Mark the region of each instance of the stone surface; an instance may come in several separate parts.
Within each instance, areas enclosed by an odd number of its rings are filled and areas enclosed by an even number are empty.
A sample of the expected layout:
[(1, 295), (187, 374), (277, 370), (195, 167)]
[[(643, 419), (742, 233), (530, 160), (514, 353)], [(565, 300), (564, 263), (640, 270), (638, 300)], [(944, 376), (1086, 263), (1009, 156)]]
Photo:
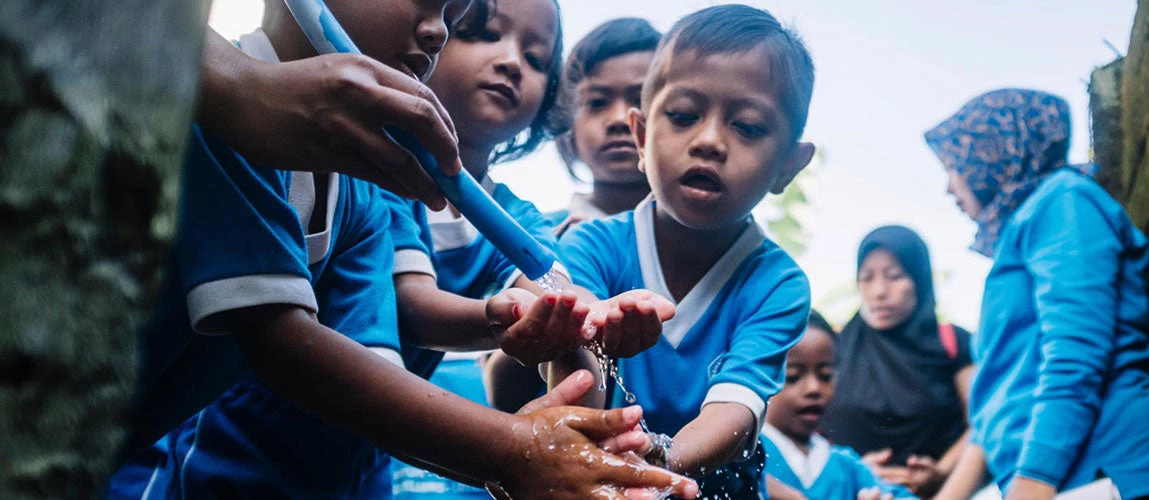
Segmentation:
[(192, 112), (208, 3), (203, 0), (3, 0), (0, 4), (0, 305), (0, 498), (94, 497), (109, 472), (124, 434), (123, 421), (134, 391), (136, 329), (147, 316), (161, 275), (159, 267), (173, 233), (180, 161)]

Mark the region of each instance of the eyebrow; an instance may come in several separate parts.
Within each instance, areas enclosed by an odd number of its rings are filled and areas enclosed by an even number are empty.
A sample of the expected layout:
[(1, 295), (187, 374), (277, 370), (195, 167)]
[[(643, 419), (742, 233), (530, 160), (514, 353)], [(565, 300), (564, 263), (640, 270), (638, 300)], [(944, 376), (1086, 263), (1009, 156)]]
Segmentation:
[[(605, 94), (613, 94), (617, 92), (617, 87), (598, 84), (590, 84), (585, 87), (585, 92), (595, 92)], [(637, 91), (641, 91), (642, 85), (641, 83), (638, 84), (634, 84), (623, 87), (620, 93), (626, 94), (625, 93)]]

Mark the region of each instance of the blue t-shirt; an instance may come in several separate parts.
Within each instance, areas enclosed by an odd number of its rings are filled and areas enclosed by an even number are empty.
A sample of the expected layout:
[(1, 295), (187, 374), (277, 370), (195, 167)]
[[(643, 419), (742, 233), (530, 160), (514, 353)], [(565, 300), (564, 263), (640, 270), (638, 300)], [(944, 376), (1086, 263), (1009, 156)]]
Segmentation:
[[(824, 500), (856, 500), (860, 491), (876, 487), (898, 499), (913, 499), (918, 498), (903, 487), (886, 483), (876, 477), (870, 469), (861, 461), (861, 457), (850, 447), (831, 445), (819, 436), (814, 436), (808, 454), (801, 457), (806, 466), (816, 470), (807, 471), (814, 479), (805, 484), (785, 457), (800, 453), (792, 443), (786, 442), (776, 443), (767, 432), (761, 438), (768, 457), (765, 472), (779, 481), (803, 493), (806, 498)], [(787, 454), (782, 451), (782, 446), (791, 448)], [(765, 475), (762, 491), (766, 491)]]
[(1126, 499), (1149, 495), (1149, 375), (1149, 318), (1144, 275), (1149, 258), (1149, 243), (1132, 223), (1122, 207), (1091, 179), (1066, 169), (1049, 176), (1014, 213), (1002, 230), (984, 292), (980, 326), (973, 345), (975, 360), (981, 364), (971, 386), (970, 408), (974, 439), (985, 449), (988, 468), (1004, 492), (1016, 473), (1070, 490), (1094, 480), (1100, 473), (1109, 476)]
[[(395, 294), (391, 275), (394, 246), (389, 232), (391, 213), (372, 184), (336, 174), (325, 174), (328, 189), (317, 195), (312, 174), (287, 172), (253, 165), (221, 141), (194, 126), (186, 157), (179, 224), (167, 283), (157, 313), (144, 332), (146, 342), (159, 348), (148, 361), (145, 384), (160, 380), (170, 385), (148, 389), (168, 393), (179, 409), (158, 407), (157, 411), (185, 411), (193, 399), (199, 407), (216, 400), (150, 450), (164, 454), (147, 490), (155, 493), (178, 484), (182, 491), (199, 491), (188, 482), (206, 486), (228, 484), (261, 492), (332, 494), (349, 486), (344, 472), (328, 481), (298, 481), (300, 471), (353, 470), (352, 461), (364, 472), (383, 459), (371, 444), (343, 433), (294, 408), (252, 376), (243, 374), (245, 363), (224, 367), (221, 362), (236, 352), (229, 337), (204, 337), (228, 333), (219, 315), (232, 310), (261, 305), (289, 305), (314, 313), (322, 324), (370, 348), (391, 361), (400, 363)], [(264, 454), (323, 458), (315, 460), (279, 461)]]
[[(394, 210), (396, 220), (392, 222), (396, 241), (396, 265), (393, 273), (418, 272), (435, 276), (439, 289), (461, 296), (474, 299), (484, 298), (512, 284), (521, 274), (516, 267), (464, 218), (447, 218), (431, 221), (423, 204), (402, 199), (387, 192), (384, 197)], [(534, 205), (517, 197), (504, 185), (494, 183), (486, 176), (481, 183), (501, 207), (544, 247), (553, 252), (558, 248), (552, 226)], [(443, 353), (403, 343), (403, 354), (408, 370), (425, 378), (431, 376), (442, 357)], [(429, 255), (428, 248), (433, 249), (433, 254)], [(559, 271), (566, 274), (560, 264)]]
[[(777, 393), (783, 383), (786, 353), (805, 331), (810, 300), (808, 279), (784, 250), (766, 238), (759, 225), (749, 220), (741, 235), (677, 306), (676, 316), (663, 324), (663, 334), (655, 346), (633, 357), (617, 360), (624, 385), (635, 395), (651, 431), (672, 436), (697, 417), (705, 403), (732, 402), (745, 405), (755, 417), (759, 429), (769, 397)], [(670, 299), (653, 232), (654, 202), (649, 198), (631, 211), (607, 219), (584, 222), (570, 229), (560, 240), (560, 250), (575, 282), (602, 299), (643, 287)], [(761, 449), (752, 455), (753, 439), (744, 455), (753, 459), (727, 465), (702, 479), (706, 494), (758, 494), (762, 462)], [(622, 390), (613, 390), (613, 407), (626, 406)]]

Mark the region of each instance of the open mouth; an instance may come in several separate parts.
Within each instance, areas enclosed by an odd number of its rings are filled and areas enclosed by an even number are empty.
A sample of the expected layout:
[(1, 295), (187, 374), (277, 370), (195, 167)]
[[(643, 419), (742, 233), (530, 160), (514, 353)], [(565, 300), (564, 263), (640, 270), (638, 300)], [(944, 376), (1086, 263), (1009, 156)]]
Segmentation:
[(808, 421), (816, 421), (820, 419), (825, 411), (825, 407), (818, 405), (810, 405), (799, 409), (796, 413), (802, 419)]
[(695, 168), (688, 171), (686, 175), (682, 177), (681, 184), (689, 197), (705, 201), (713, 200), (723, 193), (724, 187), (715, 173), (707, 169)]

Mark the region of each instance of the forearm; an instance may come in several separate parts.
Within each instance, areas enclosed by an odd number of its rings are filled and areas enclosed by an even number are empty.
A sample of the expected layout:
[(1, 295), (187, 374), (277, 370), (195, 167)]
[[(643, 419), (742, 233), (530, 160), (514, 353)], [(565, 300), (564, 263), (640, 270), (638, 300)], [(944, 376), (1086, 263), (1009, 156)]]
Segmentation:
[(577, 404), (581, 406), (593, 408), (604, 408), (606, 404), (606, 392), (598, 389), (603, 385), (598, 362), (593, 354), (585, 348), (581, 348), (542, 365), (547, 383), (548, 390), (555, 387), (573, 373), (581, 369), (589, 370), (595, 376), (595, 384)]
[(739, 403), (712, 403), (703, 407), (699, 416), (688, 424), (674, 436), (674, 442), (669, 455), (669, 469), (690, 476), (699, 477), (703, 470), (711, 471), (718, 467), (742, 458), (742, 451), (747, 448), (749, 441), (756, 438), (755, 419), (750, 409)]
[(484, 384), (488, 401), (494, 408), (508, 412), (516, 412), (525, 404), (538, 396), (540, 392), (546, 388), (544, 381), (540, 378), (537, 365), (523, 365), (501, 351), (494, 351), (488, 360), (484, 369)]
[(953, 473), (959, 462), (963, 454), (964, 449), (968, 446), (968, 442), (971, 431), (967, 429), (942, 456), (938, 461), (938, 468), (941, 473), (947, 476)]
[(263, 381), (290, 401), (316, 414), (328, 423), (369, 440), (384, 449), (402, 455), (409, 455), (474, 478), (503, 479), (504, 467), (518, 456), (512, 452), (516, 439), (512, 430), (516, 417), (477, 405), (433, 386), (342, 335), (321, 325), (301, 310), (276, 305), (234, 312), (229, 320), (236, 339), (250, 364)]
[(253, 80), (250, 76), (264, 63), (249, 57), (213, 29), (209, 28), (206, 32), (200, 80), (199, 101), (196, 110), (196, 120), (207, 129), (233, 143), (232, 131), (244, 130), (246, 116), (244, 103), (249, 101), (253, 96), (247, 93)]
[(968, 442), (964, 447), (956, 465), (941, 489), (934, 498), (938, 500), (964, 500), (972, 497), (975, 492), (982, 487), (985, 481), (985, 463), (983, 451), (979, 446)]
[(418, 346), (447, 351), (468, 351), (494, 349), (498, 347), (488, 324), (485, 301), (466, 298), (439, 289), (431, 276), (417, 273), (405, 273), (395, 277), (395, 282), (401, 331), (405, 341)]

